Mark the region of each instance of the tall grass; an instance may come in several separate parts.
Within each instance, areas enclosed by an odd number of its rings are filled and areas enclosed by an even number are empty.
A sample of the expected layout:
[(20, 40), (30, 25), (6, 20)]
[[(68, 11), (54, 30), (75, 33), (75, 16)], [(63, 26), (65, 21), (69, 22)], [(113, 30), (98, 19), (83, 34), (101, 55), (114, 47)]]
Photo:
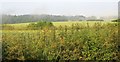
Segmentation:
[(92, 26), (91, 25), (90, 27), (88, 22), (85, 26), (78, 24), (72, 24), (71, 27), (65, 26), (64, 27), (62, 26), (49, 28), (45, 28), (41, 30), (3, 30), (2, 35), (2, 42), (3, 48), (2, 46), (3, 59), (10, 59), (27, 60), (119, 60), (118, 53), (118, 43), (117, 45), (118, 39), (118, 27), (117, 23), (110, 23), (106, 24), (96, 23)]

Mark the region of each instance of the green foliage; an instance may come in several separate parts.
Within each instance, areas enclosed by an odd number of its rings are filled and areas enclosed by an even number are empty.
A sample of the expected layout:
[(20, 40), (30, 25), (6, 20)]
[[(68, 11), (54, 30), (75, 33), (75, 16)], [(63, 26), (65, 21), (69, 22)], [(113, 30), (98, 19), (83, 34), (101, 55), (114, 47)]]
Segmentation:
[(25, 23), (34, 22), (38, 22), (39, 20), (43, 20), (44, 22), (44, 20), (48, 22), (52, 22), (56, 21), (57, 22), (62, 21), (66, 21), (70, 20), (74, 21), (78, 20), (82, 21), (86, 19), (86, 17), (84, 16), (69, 16), (55, 15), (17, 15), (19, 16), (13, 15), (2, 15), (2, 24), (8, 24), (21, 23)]
[(5, 30), (14, 30), (14, 27), (10, 25), (4, 24), (0, 26), (1, 28), (0, 29)]
[(120, 22), (120, 19), (116, 19), (118, 20), (112, 20), (112, 22)]
[(92, 19), (87, 20), (85, 21), (105, 21), (101, 19), (94, 19), (96, 20)]
[[(42, 30), (34, 30), (8, 31), (7, 30), (3, 31), (2, 37), (3, 45), (3, 59), (10, 59), (27, 60), (119, 60), (120, 57), (118, 57), (117, 43), (118, 41), (118, 28), (116, 23), (112, 24), (105, 24), (97, 23), (93, 25), (95, 26), (90, 27), (88, 23), (87, 26), (83, 26), (76, 24), (71, 27), (66, 27), (68, 26), (63, 27), (61, 26), (58, 28), (52, 27), (51, 29), (47, 28)], [(46, 25), (46, 22), (42, 23), (40, 22), (34, 25), (36, 26), (44, 26), (45, 23)], [(32, 24), (33, 27), (34, 24)]]
[(46, 27), (48, 28), (49, 27), (53, 27), (53, 26), (52, 22), (40, 21), (36, 23), (31, 23), (28, 25), (28, 29), (42, 29)]
[(112, 22), (117, 22), (119, 20), (112, 20)]

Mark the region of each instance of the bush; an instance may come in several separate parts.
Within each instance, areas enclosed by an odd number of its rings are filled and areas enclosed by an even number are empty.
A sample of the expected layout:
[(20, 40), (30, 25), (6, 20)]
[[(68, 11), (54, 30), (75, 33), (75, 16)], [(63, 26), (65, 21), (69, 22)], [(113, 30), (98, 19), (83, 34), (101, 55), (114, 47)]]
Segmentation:
[(118, 20), (112, 20), (112, 22), (120, 22), (120, 19), (116, 19)]
[(48, 28), (49, 27), (53, 27), (53, 26), (52, 22), (40, 21), (36, 23), (31, 23), (28, 25), (28, 29), (35, 29), (33, 30), (38, 29), (42, 29), (46, 27)]

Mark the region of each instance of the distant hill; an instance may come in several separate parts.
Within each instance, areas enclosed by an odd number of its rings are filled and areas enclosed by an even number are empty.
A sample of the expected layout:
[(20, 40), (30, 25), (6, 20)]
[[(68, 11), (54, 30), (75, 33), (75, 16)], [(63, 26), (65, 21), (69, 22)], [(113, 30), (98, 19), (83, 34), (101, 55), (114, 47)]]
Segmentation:
[(78, 20), (76, 21), (82, 21), (86, 19), (86, 17), (81, 15), (75, 16), (68, 16), (54, 15), (18, 15), (20, 16), (12, 15), (2, 15), (2, 23), (4, 24), (8, 24), (21, 23), (31, 22), (44, 21), (56, 22), (59, 21), (66, 21), (70, 20), (74, 21)]

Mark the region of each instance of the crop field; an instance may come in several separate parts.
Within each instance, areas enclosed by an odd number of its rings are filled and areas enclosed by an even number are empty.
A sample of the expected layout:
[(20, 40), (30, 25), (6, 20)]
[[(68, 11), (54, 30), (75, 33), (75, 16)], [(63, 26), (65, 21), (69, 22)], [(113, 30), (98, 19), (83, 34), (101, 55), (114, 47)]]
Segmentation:
[[(46, 27), (42, 29), (38, 30), (26, 29), (28, 24), (30, 23), (16, 24), (7, 24), (14, 27), (14, 29), (13, 30), (9, 29), (2, 30), (0, 33), (1, 35), (2, 33), (2, 48), (3, 60), (9, 60), (13, 59), (22, 60), (120, 60), (118, 54), (119, 56), (118, 45), (118, 24), (115, 22), (52, 22), (54, 26), (55, 27)], [(22, 30), (19, 30), (20, 29)]]
[[(88, 23), (90, 27), (91, 26), (95, 24), (96, 23), (104, 24), (109, 23), (113, 24), (114, 23), (118, 23), (116, 22), (107, 22), (93, 21), (80, 21), (82, 22), (77, 21), (73, 22), (75, 21), (70, 21), (66, 22), (52, 22), (55, 27), (64, 26), (62, 27), (66, 26), (70, 27), (74, 24), (77, 24), (82, 26), (86, 26)], [(31, 23), (37, 23), (35, 22), (32, 22), (28, 23), (22, 23), (10, 24), (6, 24), (12, 26), (16, 29), (20, 29), (27, 28), (27, 24), (28, 25)]]

